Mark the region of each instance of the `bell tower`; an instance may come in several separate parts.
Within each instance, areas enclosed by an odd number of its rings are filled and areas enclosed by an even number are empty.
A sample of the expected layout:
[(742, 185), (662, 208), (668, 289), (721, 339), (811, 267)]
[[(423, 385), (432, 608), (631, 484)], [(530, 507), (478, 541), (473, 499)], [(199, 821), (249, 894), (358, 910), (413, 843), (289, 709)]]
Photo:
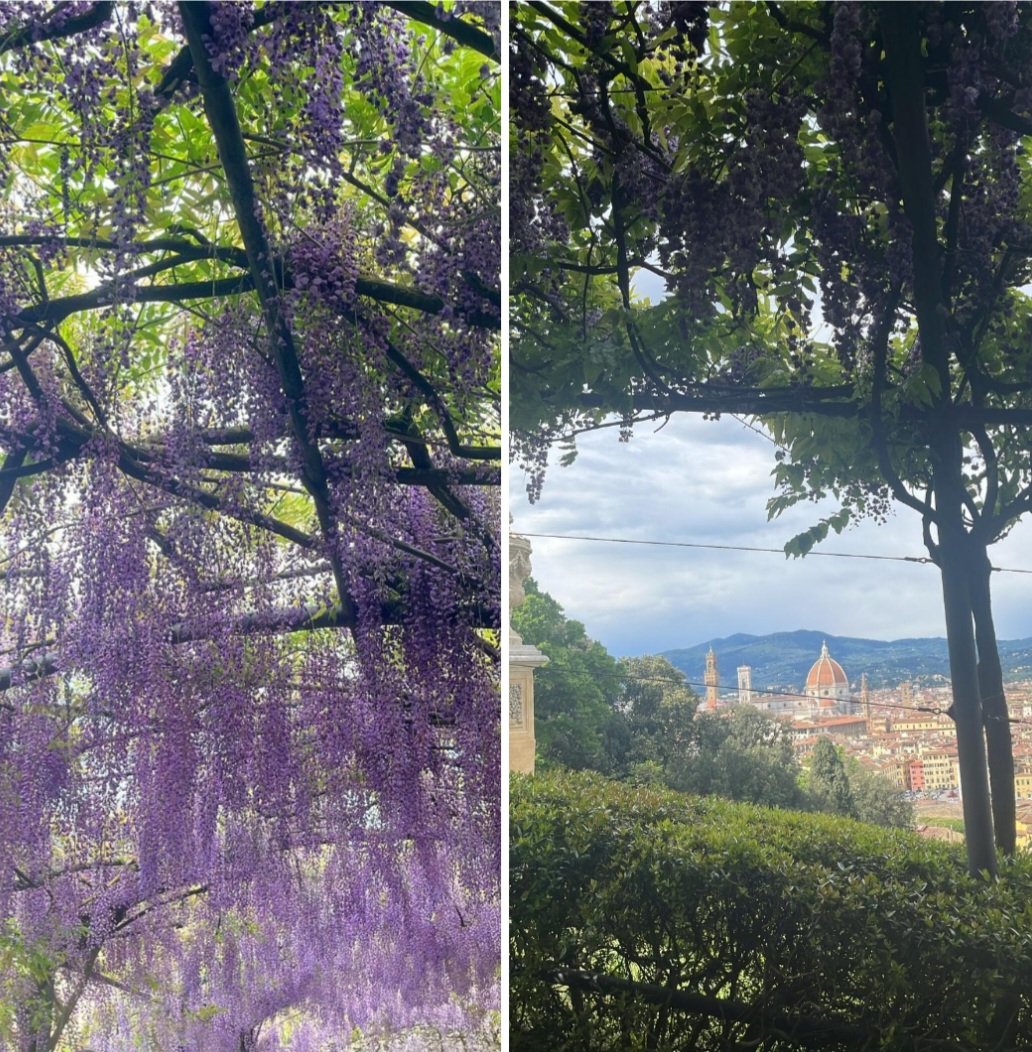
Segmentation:
[(711, 645), (706, 657), (706, 667), (704, 679), (706, 687), (707, 702), (706, 706), (711, 712), (717, 708), (717, 693), (719, 685), (719, 675), (716, 655)]
[(737, 670), (738, 680), (738, 701), (742, 704), (752, 704), (751, 670), (751, 666), (739, 666)]

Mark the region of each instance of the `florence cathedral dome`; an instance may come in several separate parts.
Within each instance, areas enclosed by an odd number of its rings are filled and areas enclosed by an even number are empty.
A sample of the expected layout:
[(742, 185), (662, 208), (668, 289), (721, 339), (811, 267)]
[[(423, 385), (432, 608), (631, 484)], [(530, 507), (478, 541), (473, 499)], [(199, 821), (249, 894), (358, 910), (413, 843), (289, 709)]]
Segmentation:
[(830, 656), (826, 642), (822, 646), (820, 656), (810, 669), (804, 689), (807, 696), (819, 701), (822, 708), (833, 708), (838, 702), (850, 700), (850, 690), (847, 676), (841, 665)]

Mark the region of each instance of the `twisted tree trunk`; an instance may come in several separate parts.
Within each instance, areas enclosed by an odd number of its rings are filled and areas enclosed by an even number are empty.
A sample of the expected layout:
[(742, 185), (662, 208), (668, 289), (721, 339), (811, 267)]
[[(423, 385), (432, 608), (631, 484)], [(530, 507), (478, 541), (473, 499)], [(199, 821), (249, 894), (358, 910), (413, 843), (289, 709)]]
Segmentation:
[(990, 583), (991, 565), (986, 546), (975, 539), (967, 566), (978, 657), (977, 669), (986, 744), (993, 819), (996, 846), (1008, 857), (1016, 851), (1016, 812), (1012, 739), (1000, 660), (992, 613)]
[(997, 869), (993, 830), (993, 815), (990, 799), (978, 663), (972, 613), (973, 608), (968, 567), (965, 560), (967, 540), (957, 507), (956, 521), (952, 528), (940, 525), (939, 553), (953, 698), (953, 709), (957, 738), (963, 813), (969, 870), (974, 875), (986, 874), (994, 878)]

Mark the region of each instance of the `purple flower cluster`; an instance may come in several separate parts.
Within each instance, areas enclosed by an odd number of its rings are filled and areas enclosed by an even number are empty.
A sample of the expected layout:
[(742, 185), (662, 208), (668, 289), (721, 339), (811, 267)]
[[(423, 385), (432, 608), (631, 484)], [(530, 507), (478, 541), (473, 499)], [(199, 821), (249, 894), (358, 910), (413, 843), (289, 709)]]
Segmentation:
[(514, 251), (530, 256), (550, 245), (564, 242), (569, 230), (558, 209), (545, 192), (544, 177), (545, 157), (550, 142), (549, 133), (552, 126), (551, 110), (545, 86), (545, 73), (539, 57), (529, 43), (519, 46), (518, 38), (509, 52), (509, 105), (513, 123), (513, 141), (509, 159), (510, 212), (510, 243)]
[(352, 222), (344, 215), (318, 229), (313, 228), (291, 246), (287, 254), (294, 286), (301, 299), (339, 315), (353, 308), (358, 268), (355, 256), (356, 236)]
[(253, 46), (252, 30), (254, 21), (254, 6), (247, 0), (217, 0), (209, 5), (211, 34), (205, 41), (212, 67), (218, 74), (232, 81)]
[[(108, 20), (66, 37), (30, 42), (0, 57), (24, 87), (8, 114), (21, 134), (45, 92), (59, 142), (1, 216), (0, 301), (5, 335), (27, 360), (0, 372), (0, 450), (28, 471), (2, 505), (0, 619), (0, 858), (0, 936), (52, 966), (51, 983), (0, 974), (0, 1002), (17, 1004), (17, 1047), (45, 1046), (58, 968), (87, 980), (67, 995), (72, 1028), (89, 1019), (92, 1045), (113, 1052), (150, 1039), (167, 1048), (318, 1050), (350, 1033), (451, 1032), (476, 1036), (497, 1008), (500, 742), (497, 667), (483, 647), (482, 629), (499, 625), (499, 511), (490, 468), (464, 452), (495, 438), (500, 270), (498, 117), (487, 112), (492, 70), (465, 87), (481, 108), (465, 113), (442, 96), (444, 49), (402, 15), (377, 6), (213, 4), (206, 58), (231, 83), (270, 254), (260, 262), (280, 291), (263, 311), (240, 253), (231, 197), (188, 70), (174, 89), (161, 87), (185, 44), (173, 3), (115, 5)], [(486, 3), (453, 13), (496, 32), (501, 9)], [(40, 25), (90, 14), (91, 3), (49, 7)], [(31, 321), (71, 306), (49, 336)], [(301, 394), (277, 356), (289, 341)], [(19, 26), (21, 4), (0, 11)]]
[(404, 17), (399, 13), (381, 5), (354, 5), (353, 18), (358, 49), (355, 85), (374, 99), (392, 124), (392, 141), (395, 148), (409, 157), (418, 156), (428, 129), (428, 109), (433, 97), (415, 69), (413, 57), (404, 28)]

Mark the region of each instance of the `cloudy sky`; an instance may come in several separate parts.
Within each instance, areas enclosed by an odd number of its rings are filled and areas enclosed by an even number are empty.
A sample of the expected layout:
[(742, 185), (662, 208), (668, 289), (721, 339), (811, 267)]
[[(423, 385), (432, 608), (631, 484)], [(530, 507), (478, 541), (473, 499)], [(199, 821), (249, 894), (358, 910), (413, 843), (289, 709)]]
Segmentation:
[[(945, 635), (938, 573), (934, 565), (811, 556), (795, 561), (776, 554), (531, 538), (534, 577), (590, 634), (618, 656), (660, 652), (742, 632), (756, 634), (805, 628), (829, 634), (885, 639)], [(639, 540), (777, 548), (837, 507), (807, 504), (768, 524), (765, 506), (773, 490), (774, 447), (768, 440), (726, 416), (716, 423), (685, 414), (658, 431), (644, 424), (625, 445), (612, 429), (578, 439), (579, 457), (570, 468), (550, 467), (540, 502), (528, 506), (523, 472), (513, 466), (510, 485), (514, 531), (521, 533), (578, 534)], [(885, 525), (864, 523), (826, 541), (814, 551), (922, 557), (920, 517), (901, 506)], [(1032, 637), (1032, 574), (998, 573), (993, 578), (997, 632), (1000, 639)], [(994, 566), (1032, 569), (1032, 525), (1024, 523), (993, 549)]]

